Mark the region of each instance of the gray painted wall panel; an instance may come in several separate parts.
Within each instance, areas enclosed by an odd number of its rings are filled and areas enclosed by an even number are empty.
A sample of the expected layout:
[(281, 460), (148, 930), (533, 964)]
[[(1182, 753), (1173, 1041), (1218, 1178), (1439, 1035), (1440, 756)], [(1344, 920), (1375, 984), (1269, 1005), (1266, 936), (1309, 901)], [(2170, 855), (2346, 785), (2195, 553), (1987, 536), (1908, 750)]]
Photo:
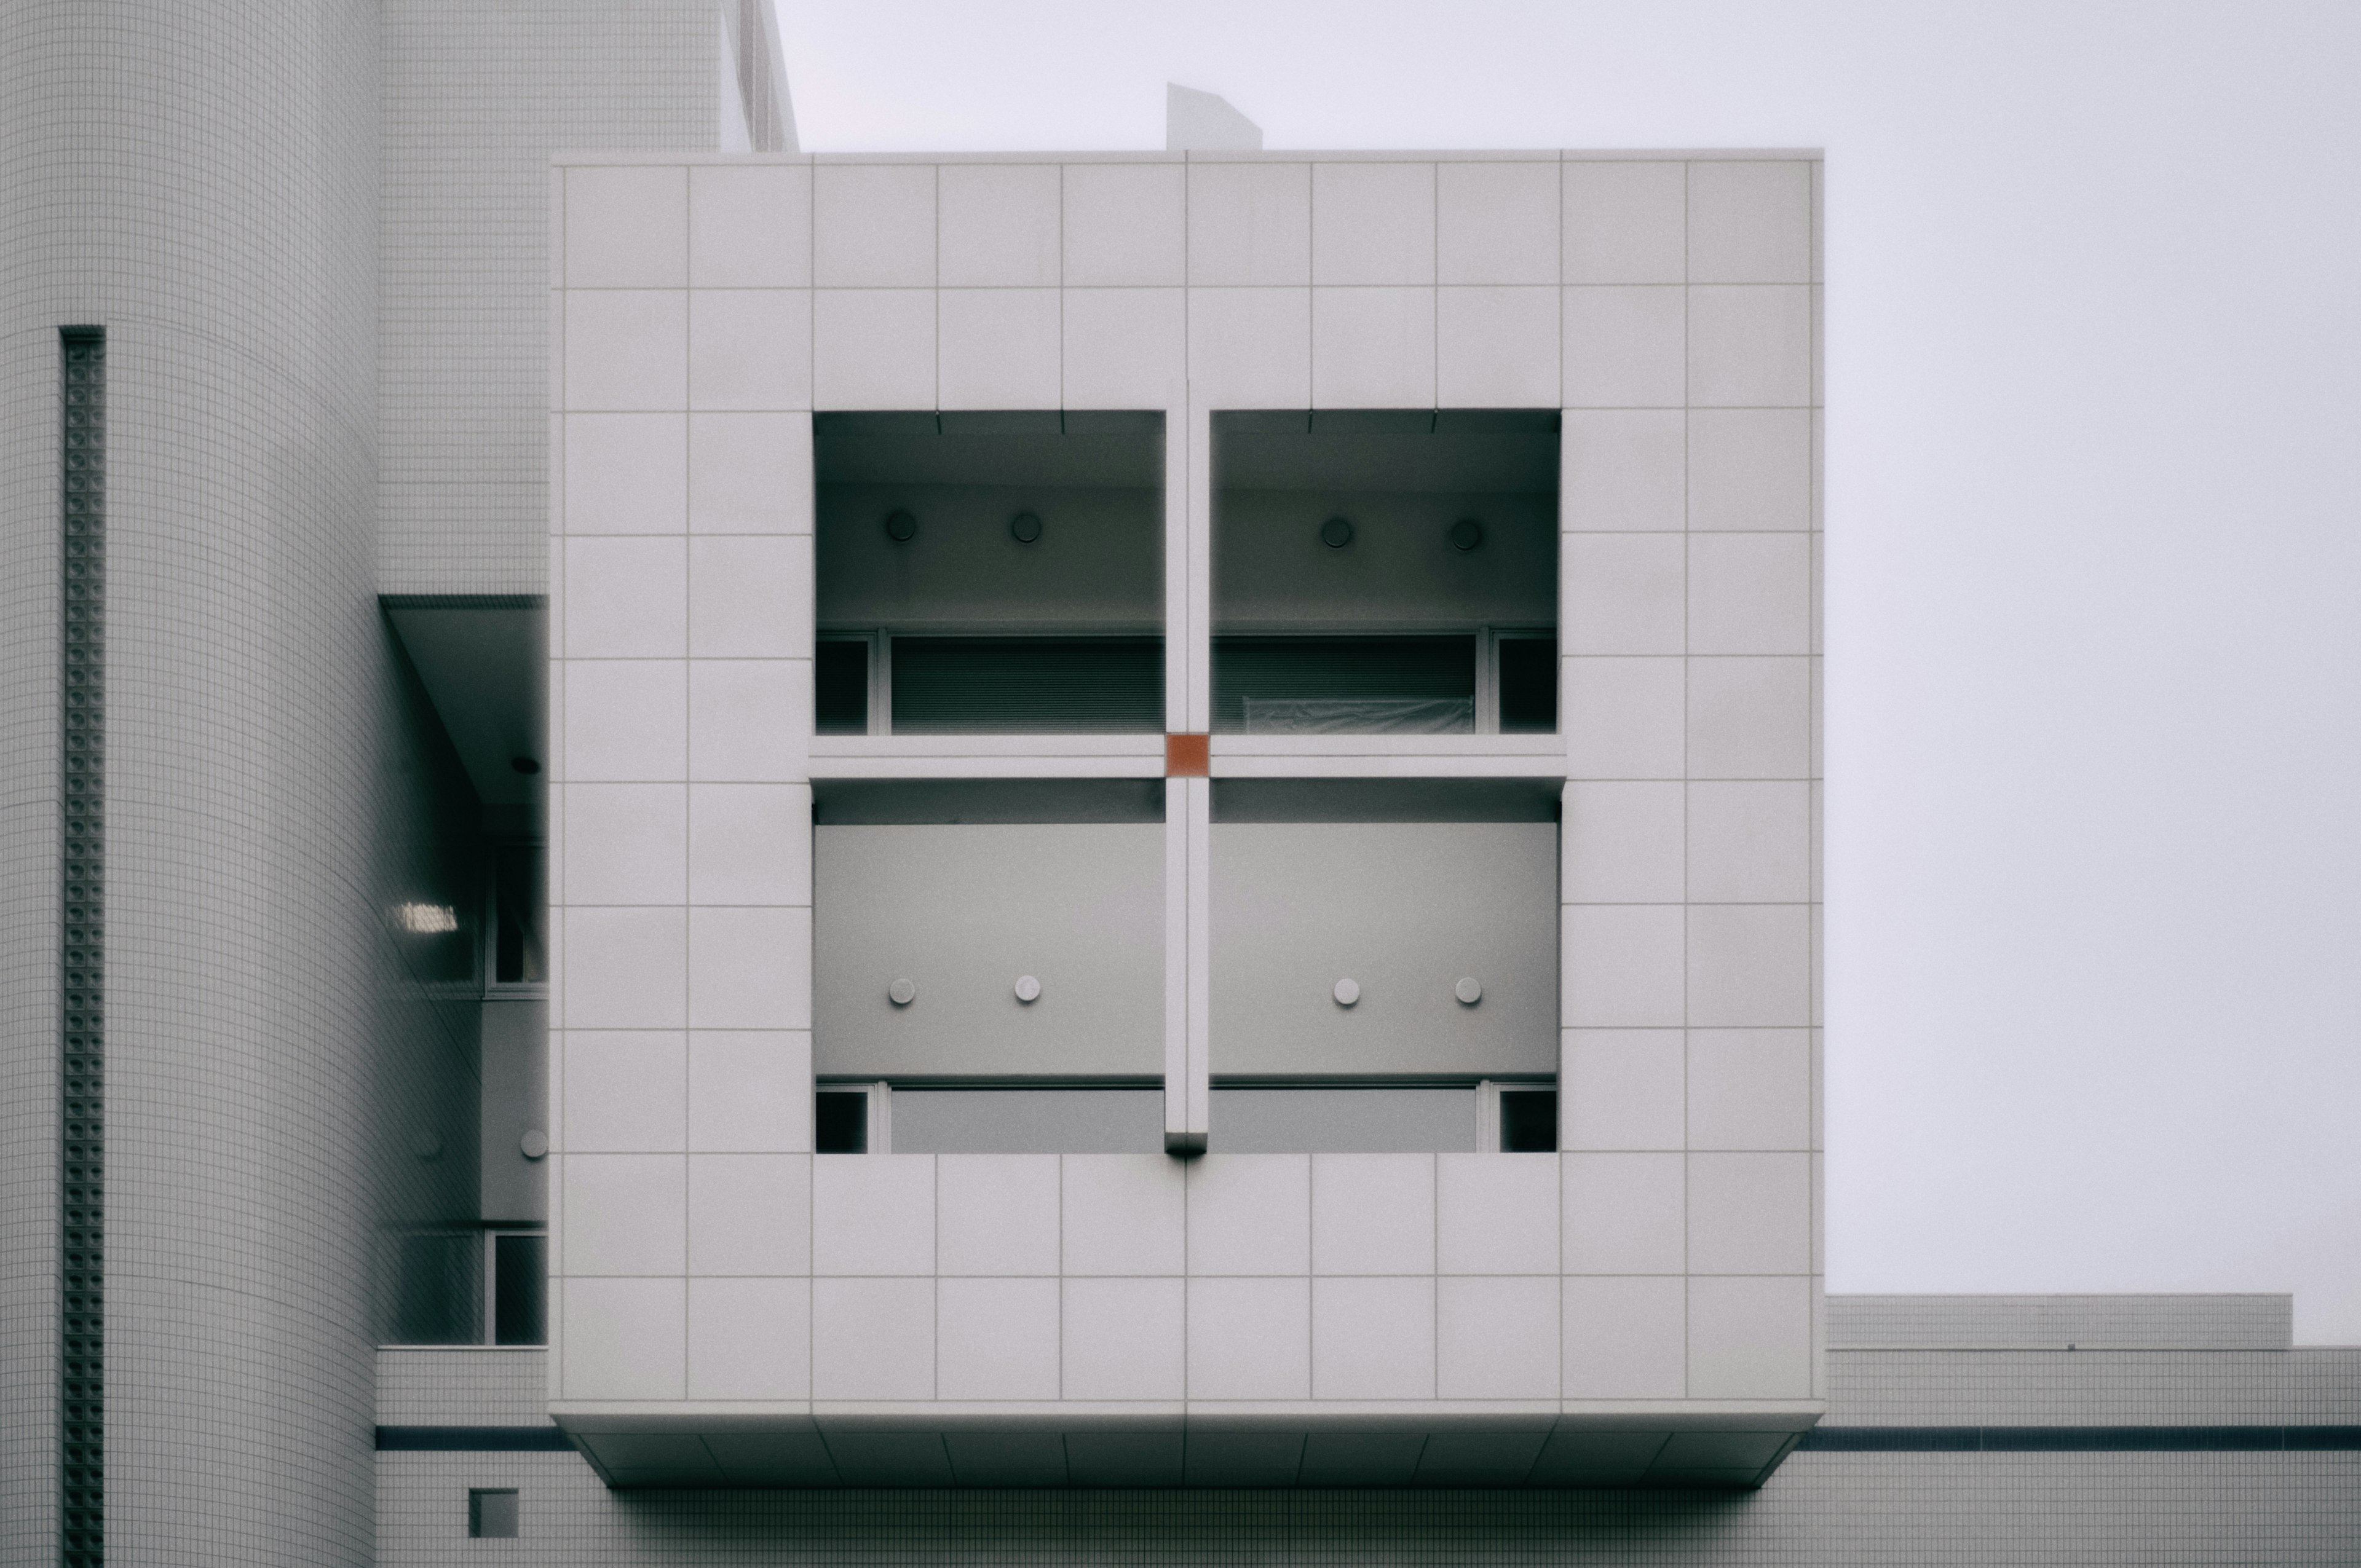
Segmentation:
[[(1140, 824), (823, 826), (815, 829), (813, 984), (816, 1069), (826, 1075), (1161, 1074), (1163, 1068), (1163, 827)], [(1021, 974), (1036, 975), (1044, 989), (1037, 1003), (1018, 1003), (1012, 987)], [(886, 989), (899, 976), (916, 983), (917, 1001), (897, 1009)]]
[[(1557, 1062), (1557, 836), (1553, 823), (1217, 823), (1213, 829), (1212, 1071), (1215, 1074), (1554, 1074)], [(1342, 977), (1357, 981), (1362, 999), (1350, 1009), (1337, 1005), (1331, 990)], [(1453, 994), (1462, 976), (1480, 981), (1482, 1001), (1466, 1007)]]

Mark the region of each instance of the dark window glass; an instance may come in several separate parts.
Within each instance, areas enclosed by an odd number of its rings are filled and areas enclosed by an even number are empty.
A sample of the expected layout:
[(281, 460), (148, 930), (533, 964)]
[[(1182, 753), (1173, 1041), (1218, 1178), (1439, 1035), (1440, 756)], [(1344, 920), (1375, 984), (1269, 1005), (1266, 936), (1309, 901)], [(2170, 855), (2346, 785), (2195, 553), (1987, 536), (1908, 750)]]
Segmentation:
[(1554, 1090), (1503, 1091), (1500, 1097), (1502, 1152), (1554, 1152), (1558, 1148), (1557, 1094)]
[(862, 1154), (866, 1152), (868, 1095), (862, 1091), (822, 1091), (817, 1095), (815, 1119), (816, 1152), (822, 1154)]
[(815, 671), (816, 732), (826, 735), (866, 733), (868, 718), (869, 644), (866, 640), (821, 640), (817, 643)]
[(1470, 636), (1396, 636), (1392, 637), (1227, 636), (1213, 640), (1213, 727), (1218, 731), (1252, 733), (1328, 732), (1457, 732), (1475, 729), (1475, 640)]
[(1498, 643), (1499, 728), (1503, 733), (1554, 732), (1557, 727), (1558, 651), (1555, 638), (1502, 638)]
[(1163, 646), (1156, 637), (896, 637), (892, 643), (892, 729), (895, 734), (970, 733), (1160, 732), (1164, 727)]
[(397, 1290), (388, 1331), (390, 1343), (408, 1344), (479, 1343), (484, 1319), (481, 1232), (414, 1232), (397, 1239)]
[(545, 1308), (546, 1240), (542, 1234), (512, 1234), (494, 1236), (494, 1343), (498, 1344), (539, 1345), (546, 1343)]
[(495, 959), (494, 979), (499, 983), (539, 982), (545, 980), (544, 855), (539, 844), (506, 843), (494, 847)]
[(513, 1489), (471, 1489), (468, 1495), (469, 1536), (475, 1538), (516, 1538), (519, 1534), (519, 1493)]

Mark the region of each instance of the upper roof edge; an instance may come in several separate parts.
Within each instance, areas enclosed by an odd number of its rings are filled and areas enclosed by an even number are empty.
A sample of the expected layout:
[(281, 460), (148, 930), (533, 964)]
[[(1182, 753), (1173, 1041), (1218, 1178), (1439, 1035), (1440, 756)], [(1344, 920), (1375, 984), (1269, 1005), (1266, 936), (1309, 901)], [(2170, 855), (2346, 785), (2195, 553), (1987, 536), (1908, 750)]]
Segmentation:
[(1617, 161), (1825, 161), (1820, 148), (1463, 149), (1198, 151), (1085, 151), (1017, 150), (982, 152), (841, 152), (753, 154), (704, 151), (634, 152), (565, 149), (551, 154), (555, 167), (663, 166), (764, 163), (796, 165), (880, 165), (1138, 163), (1565, 162)]

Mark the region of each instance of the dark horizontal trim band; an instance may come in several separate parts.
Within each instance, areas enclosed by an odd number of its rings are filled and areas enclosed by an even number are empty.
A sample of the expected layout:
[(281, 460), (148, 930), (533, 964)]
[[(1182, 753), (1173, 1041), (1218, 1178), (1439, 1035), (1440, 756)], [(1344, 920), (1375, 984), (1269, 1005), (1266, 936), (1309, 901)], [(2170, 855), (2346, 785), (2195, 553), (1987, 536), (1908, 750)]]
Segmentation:
[(547, 595), (522, 594), (383, 594), (379, 597), (381, 607), (388, 610), (427, 609), (545, 609), (549, 604)]
[(2056, 1426), (1934, 1426), (1818, 1427), (1806, 1434), (1797, 1447), (1814, 1452), (1941, 1453), (2113, 1453), (2361, 1452), (2361, 1425), (2208, 1425)]
[(381, 1426), (376, 1427), (376, 1449), (379, 1452), (574, 1452), (573, 1445), (562, 1431), (554, 1426)]

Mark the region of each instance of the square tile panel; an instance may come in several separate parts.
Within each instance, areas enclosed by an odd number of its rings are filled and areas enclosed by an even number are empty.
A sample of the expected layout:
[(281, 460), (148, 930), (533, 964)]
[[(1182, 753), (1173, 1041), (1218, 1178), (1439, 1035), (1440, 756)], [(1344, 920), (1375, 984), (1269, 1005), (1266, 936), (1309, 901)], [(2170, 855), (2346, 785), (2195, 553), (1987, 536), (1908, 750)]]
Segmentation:
[(1060, 1385), (1060, 1282), (1055, 1278), (941, 1278), (937, 1285), (938, 1398), (946, 1400), (974, 1399), (1042, 1401), (1059, 1398)]
[(1188, 1395), (1192, 1399), (1284, 1400), (1310, 1398), (1310, 1281), (1303, 1278), (1221, 1278), (1192, 1276), (1188, 1281)]
[(1554, 1154), (1444, 1154), (1436, 1157), (1438, 1186), (1437, 1241), (1440, 1270), (1445, 1274), (1557, 1274), (1560, 1250), (1559, 1159)]
[(818, 1278), (812, 1280), (812, 1394), (821, 1400), (925, 1400), (936, 1398), (935, 1281), (929, 1278)]
[(1180, 1278), (1069, 1278), (1061, 1285), (1063, 1397), (1070, 1400), (1180, 1400), (1184, 1395), (1184, 1281)]
[(1435, 1266), (1435, 1156), (1411, 1154), (1328, 1154), (1311, 1156), (1312, 1214), (1312, 1264), (1315, 1273), (1339, 1275), (1430, 1274)]
[(1060, 1271), (1060, 1161), (1058, 1156), (944, 1156), (938, 1157), (938, 1271), (948, 1276), (1056, 1276)]
[(1323, 1277), (1312, 1281), (1312, 1398), (1319, 1399), (1423, 1399), (1434, 1397), (1435, 1281), (1429, 1276)]
[(1559, 1396), (1559, 1280), (1555, 1277), (1446, 1277), (1437, 1280), (1437, 1392), (1444, 1399), (1556, 1399)]

